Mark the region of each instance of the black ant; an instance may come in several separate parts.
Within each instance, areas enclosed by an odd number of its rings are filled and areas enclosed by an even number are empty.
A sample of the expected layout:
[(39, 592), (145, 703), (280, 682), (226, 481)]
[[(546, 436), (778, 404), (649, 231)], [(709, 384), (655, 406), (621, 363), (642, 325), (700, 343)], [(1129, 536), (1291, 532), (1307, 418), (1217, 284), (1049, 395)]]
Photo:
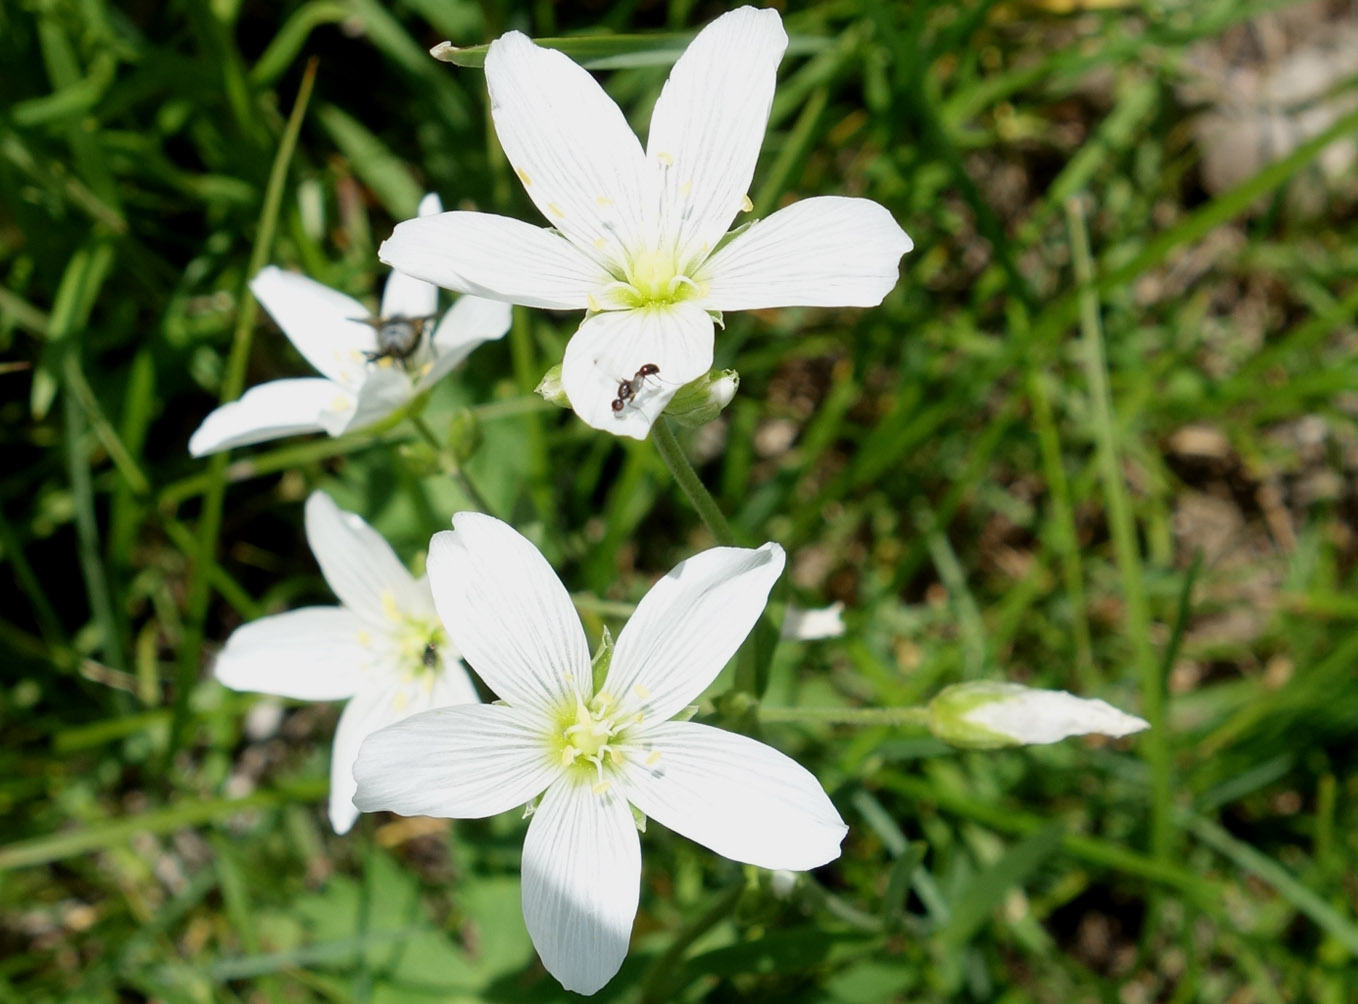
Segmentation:
[(378, 350), (362, 353), (368, 362), (377, 362), (383, 359), (389, 359), (401, 363), (404, 369), (409, 359), (418, 349), (422, 341), (425, 327), (436, 315), (413, 317), (397, 315), (389, 317), (354, 319), (371, 326), (376, 334)]
[(611, 407), (615, 414), (620, 414), (628, 402), (632, 402), (643, 387), (646, 377), (658, 375), (659, 367), (655, 364), (648, 363), (642, 365), (636, 372), (633, 378), (623, 380), (619, 383), (617, 396), (611, 403)]

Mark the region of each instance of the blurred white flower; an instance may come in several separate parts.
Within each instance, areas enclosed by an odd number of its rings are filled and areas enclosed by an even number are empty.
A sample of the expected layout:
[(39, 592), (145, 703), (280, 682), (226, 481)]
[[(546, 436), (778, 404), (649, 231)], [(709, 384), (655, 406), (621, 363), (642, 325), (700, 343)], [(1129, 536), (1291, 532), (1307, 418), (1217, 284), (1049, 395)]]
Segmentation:
[(1123, 712), (1101, 700), (1076, 697), (1068, 692), (1036, 689), (1008, 682), (976, 681), (953, 685), (944, 689), (931, 701), (929, 727), (936, 736), (951, 744), (968, 748), (983, 749), (1017, 745), (1053, 743), (1075, 735), (1098, 734), (1119, 738), (1150, 727), (1145, 720)]
[[(753, 209), (748, 195), (787, 38), (776, 11), (743, 7), (719, 17), (699, 34), (675, 64), (654, 109), (645, 152), (619, 109), (589, 73), (558, 51), (540, 48), (520, 32), (509, 32), (491, 44), (484, 64), (496, 134), (529, 195), (552, 229), (486, 213), (456, 212), (401, 223), (378, 251), (383, 262), (450, 289), (531, 306), (589, 311), (565, 350), (562, 375), (565, 392), (578, 416), (595, 428), (642, 439), (679, 387), (708, 373), (713, 363), (714, 316), (722, 311), (790, 306), (876, 306), (896, 283), (899, 259), (913, 244), (883, 207), (863, 198), (821, 197), (802, 200), (728, 235), (736, 214)], [(618, 393), (648, 365), (658, 368), (634, 397)]]
[(586, 638), (566, 590), (534, 545), (492, 516), (463, 512), (430, 543), (429, 570), (438, 612), (452, 641), (500, 700), (494, 704), (448, 708), (417, 715), (368, 737), (355, 766), (359, 809), (463, 818), (489, 817), (540, 797), (527, 833), (522, 856), (522, 902), (526, 925), (544, 965), (569, 990), (593, 994), (614, 976), (626, 953), (640, 890), (640, 848), (633, 808), (728, 858), (772, 869), (806, 870), (837, 858), (846, 827), (815, 777), (775, 749), (747, 737), (674, 718), (708, 686), (751, 630), (784, 563), (783, 550), (771, 542), (758, 549), (712, 548), (679, 564), (643, 598), (612, 651), (603, 685), (595, 692)]
[(844, 603), (836, 602), (824, 608), (804, 609), (790, 604), (787, 608), (780, 633), (783, 639), (801, 641), (819, 640), (843, 636), (845, 629), (843, 618)]
[[(208, 415), (190, 439), (189, 451), (194, 457), (299, 433), (323, 431), (334, 437), (372, 424), (399, 410), (462, 362), (482, 342), (500, 337), (509, 329), (511, 314), (508, 304), (464, 295), (439, 319), (437, 313), (438, 287), (397, 271), (388, 276), (378, 317), (372, 317), (359, 301), (304, 276), (269, 265), (250, 282), (252, 293), (302, 355), (321, 373), (322, 377), (281, 379), (251, 388), (237, 401), (223, 405)], [(420, 203), (421, 216), (441, 211), (438, 195), (430, 193)]]
[(262, 618), (235, 630), (218, 656), (213, 670), (217, 679), (229, 688), (305, 700), (349, 700), (339, 719), (332, 751), (329, 816), (336, 833), (348, 832), (358, 814), (352, 802), (355, 786), (352, 769), (361, 741), (372, 732), (418, 711), (479, 701), (468, 674), (440, 625), (426, 578), (414, 579), (384, 539), (357, 515), (341, 511), (328, 495), (316, 491), (306, 501), (305, 522), (308, 541), (325, 577), (343, 605), (304, 608)]

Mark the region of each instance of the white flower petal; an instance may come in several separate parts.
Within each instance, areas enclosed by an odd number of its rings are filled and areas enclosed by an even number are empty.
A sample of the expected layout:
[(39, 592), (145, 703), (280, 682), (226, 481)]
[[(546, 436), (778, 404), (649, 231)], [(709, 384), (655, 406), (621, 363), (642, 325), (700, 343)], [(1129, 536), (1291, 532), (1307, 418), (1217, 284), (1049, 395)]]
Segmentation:
[(641, 146), (617, 105), (608, 97), (593, 77), (561, 52), (539, 47), (521, 33), (513, 30), (491, 43), (484, 63), (497, 137), (529, 196), (550, 223), (592, 259), (615, 268), (627, 262), (629, 248), (634, 245), (642, 215), (642, 181), (645, 164)]
[(324, 431), (323, 417), (334, 405), (348, 402), (351, 398), (349, 392), (339, 385), (323, 378), (298, 378), (268, 382), (249, 389), (239, 400), (220, 406), (208, 415), (189, 440), (189, 452), (196, 458), (228, 449), (297, 434)]
[(358, 301), (305, 276), (269, 265), (251, 280), (250, 287), (253, 294), (303, 356), (325, 376), (342, 384), (354, 385), (361, 377), (365, 351), (376, 350), (376, 338), (373, 329), (363, 321), (371, 316), (369, 310)]
[(794, 761), (770, 747), (747, 737), (691, 722), (666, 722), (645, 730), (643, 741), (652, 751), (629, 755), (623, 766), (629, 800), (648, 817), (730, 859), (772, 869), (807, 870), (837, 858), (847, 827), (815, 777)]
[(455, 655), (444, 649), (437, 673), (420, 672), (412, 676), (401, 667), (390, 666), (387, 673), (378, 675), (352, 698), (341, 715), (332, 752), (331, 787), (329, 807), (331, 822), (337, 832), (344, 833), (350, 828), (359, 811), (354, 802), (357, 785), (353, 770), (363, 741), (374, 732), (423, 712), (460, 705), (477, 705), (480, 700), (465, 668)]
[(437, 312), (438, 288), (433, 284), (410, 276), (395, 269), (388, 277), (383, 293), (380, 311), (383, 318), (403, 317), (408, 318), (430, 318)]
[(340, 715), (332, 745), (330, 775), (329, 818), (336, 833), (343, 834), (351, 828), (359, 813), (353, 801), (355, 789), (354, 768), (361, 744), (369, 735), (403, 717), (405, 712), (397, 700), (400, 684), (397, 679), (383, 676), (350, 699)]
[(508, 331), (512, 321), (512, 309), (509, 304), (465, 294), (445, 313), (431, 337), (433, 353), (430, 369), (420, 376), (417, 389), (423, 390), (431, 386), (466, 359), (475, 348), (487, 341), (501, 338)]
[[(398, 271), (392, 272), (384, 289), (380, 310), (381, 317), (388, 318), (399, 316), (410, 318), (429, 317), (437, 312), (438, 287)], [(430, 192), (426, 194), (419, 203), (417, 215), (421, 217), (442, 213), (442, 204), (438, 194)]]
[(417, 698), (420, 711), (457, 705), (481, 703), (466, 666), (449, 644), (445, 645), (439, 653), (440, 668), (431, 688), (421, 679), (416, 681), (423, 692), (425, 696)]
[(549, 724), (531, 713), (500, 705), (464, 704), (421, 712), (372, 734), (363, 744), (354, 767), (358, 787), (353, 801), (363, 811), (389, 810), (406, 815), (425, 815), (455, 818), (482, 818), (525, 804), (544, 790), (562, 771), (561, 765), (551, 763), (543, 733)]
[[(673, 305), (600, 313), (585, 319), (566, 346), (561, 373), (562, 384), (576, 414), (593, 428), (644, 440), (652, 424), (682, 385), (707, 373), (713, 360), (713, 323), (709, 314), (695, 303), (686, 301)], [(645, 363), (659, 366), (657, 375), (645, 377), (639, 393), (618, 412), (611, 407), (618, 394), (620, 381), (631, 380)]]
[(430, 609), (430, 602), (427, 587), (416, 581), (397, 557), (385, 539), (357, 515), (342, 511), (325, 492), (315, 491), (307, 500), (305, 507), (305, 528), (308, 542), (326, 580), (343, 604), (368, 623), (380, 629), (390, 626), (400, 614), (424, 614)]
[(641, 870), (639, 838), (629, 806), (616, 790), (594, 793), (588, 783), (574, 784), (564, 781), (549, 787), (531, 820), (522, 855), (522, 902), (525, 924), (544, 966), (566, 989), (587, 995), (597, 992), (616, 974), (626, 955), (638, 903)]
[(465, 660), (500, 698), (513, 705), (554, 713), (589, 696), (591, 685), (591, 662), (583, 628), (564, 586), (534, 545), (507, 524), (483, 514), (462, 511), (453, 517), (454, 531), (437, 533), (431, 541), (427, 563), (434, 601), (449, 636)]
[(265, 617), (236, 628), (215, 660), (214, 675), (224, 685), (237, 691), (253, 691), (304, 700), (333, 700), (347, 698), (356, 692), (370, 653), (358, 642), (363, 623), (353, 612), (340, 607), (309, 607)]
[(681, 269), (690, 269), (710, 251), (730, 226), (747, 197), (773, 99), (777, 67), (788, 42), (777, 12), (744, 7), (719, 17), (700, 32), (674, 66), (654, 109), (647, 146), (647, 157), (660, 185), (658, 232), (672, 240)]
[(1121, 737), (1149, 728), (1149, 723), (1138, 717), (1127, 714), (1101, 700), (1080, 698), (1067, 692), (1028, 688), (1017, 684), (995, 683), (990, 685), (997, 698), (980, 704), (963, 716), (968, 722), (1007, 736), (1022, 744), (1043, 744), (1056, 742), (1075, 735), (1095, 734)]
[(788, 306), (875, 307), (897, 283), (899, 258), (914, 246), (886, 209), (870, 200), (829, 196), (800, 200), (751, 225), (710, 258), (699, 271), (698, 279), (706, 288), (705, 306), (717, 310), (740, 310)]
[(554, 309), (585, 309), (592, 295), (614, 279), (567, 239), (551, 231), (512, 218), (484, 213), (458, 211), (402, 222), (379, 248), (379, 259), (396, 269), (446, 288), (511, 303)]
[(645, 595), (618, 638), (603, 689), (617, 700), (621, 715), (635, 709), (644, 712), (647, 720), (664, 721), (695, 699), (711, 683), (754, 626), (786, 561), (782, 547), (773, 542), (756, 549), (721, 547), (706, 550), (681, 562)]
[(370, 366), (347, 409), (333, 412), (322, 416), (327, 432), (335, 436), (369, 427), (389, 417), (409, 403), (416, 391), (411, 375), (399, 363), (384, 360)]

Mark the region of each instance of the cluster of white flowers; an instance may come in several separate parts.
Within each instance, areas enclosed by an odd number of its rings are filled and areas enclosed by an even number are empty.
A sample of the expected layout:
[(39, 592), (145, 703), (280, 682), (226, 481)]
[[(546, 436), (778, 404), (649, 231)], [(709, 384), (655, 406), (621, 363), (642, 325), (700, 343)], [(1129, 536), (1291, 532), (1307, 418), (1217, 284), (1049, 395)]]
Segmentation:
[[(525, 924), (545, 966), (567, 989), (593, 994), (610, 980), (624, 960), (641, 887), (639, 828), (648, 817), (732, 860), (782, 871), (810, 870), (837, 858), (847, 828), (816, 777), (782, 754), (754, 739), (686, 720), (692, 707), (749, 634), (785, 564), (782, 547), (717, 547), (687, 558), (654, 585), (597, 667), (568, 593), (539, 551), (512, 527), (487, 515), (463, 511), (429, 543), (428, 578), (414, 579), (376, 530), (317, 491), (306, 501), (306, 537), (341, 606), (304, 608), (256, 620), (233, 633), (216, 661), (215, 675), (226, 686), (306, 700), (348, 700), (334, 738), (329, 816), (337, 833), (347, 832), (360, 810), (474, 819), (528, 805), (532, 811), (521, 858)], [(807, 198), (727, 233), (751, 204), (748, 193), (787, 39), (776, 12), (745, 7), (722, 16), (701, 32), (678, 60), (655, 107), (645, 149), (593, 77), (564, 56), (512, 31), (490, 45), (485, 64), (495, 130), (519, 178), (551, 229), (481, 212), (444, 212), (434, 195), (381, 246), (380, 258), (394, 267), (378, 313), (305, 277), (268, 267), (250, 283), (255, 296), (322, 377), (265, 383), (210, 414), (189, 443), (195, 456), (308, 430), (340, 435), (398, 413), (459, 363), (474, 346), (508, 330), (511, 304), (586, 311), (545, 396), (562, 398), (592, 427), (641, 439), (677, 395), (678, 420), (708, 421), (736, 390), (734, 372), (712, 374), (714, 329), (723, 311), (788, 306), (873, 306), (891, 290), (911, 241), (883, 207), (866, 199)], [(930, 727), (943, 739), (972, 748), (1044, 741), (1091, 731), (1123, 735), (1146, 724), (1099, 702), (1002, 685), (942, 692), (930, 709)], [(787, 610), (783, 636), (804, 641), (843, 635), (842, 604), (821, 610)], [(437, 285), (464, 294), (440, 318)], [(496, 701), (482, 704), (468, 666)]]

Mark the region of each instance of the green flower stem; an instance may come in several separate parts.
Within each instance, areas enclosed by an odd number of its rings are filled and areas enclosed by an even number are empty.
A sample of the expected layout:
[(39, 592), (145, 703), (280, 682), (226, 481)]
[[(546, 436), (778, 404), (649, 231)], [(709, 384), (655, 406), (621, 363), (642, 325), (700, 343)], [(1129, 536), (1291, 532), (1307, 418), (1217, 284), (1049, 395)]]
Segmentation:
[(662, 416), (651, 427), (651, 438), (658, 452), (679, 486), (696, 510), (719, 545), (727, 546), (736, 545), (735, 535), (713, 498), (701, 481), (679, 445), (669, 421)]
[(929, 720), (928, 706), (889, 707), (885, 708), (812, 707), (775, 707), (760, 705), (757, 710), (758, 719), (763, 723), (817, 723), (849, 725), (863, 727), (882, 725), (927, 729)]
[(649, 967), (643, 979), (640, 997), (642, 1004), (670, 1000), (671, 980), (682, 961), (685, 951), (705, 933), (730, 916), (745, 889), (744, 880), (734, 883), (718, 894), (706, 911), (680, 931), (670, 945)]
[(490, 515), (494, 515), (487, 501), (467, 475), (462, 465), (453, 459), (446, 446), (440, 442), (421, 415), (412, 413), (408, 418), (423, 440), (431, 446), (442, 462), (445, 472), (455, 479), (462, 490), (480, 512)]

